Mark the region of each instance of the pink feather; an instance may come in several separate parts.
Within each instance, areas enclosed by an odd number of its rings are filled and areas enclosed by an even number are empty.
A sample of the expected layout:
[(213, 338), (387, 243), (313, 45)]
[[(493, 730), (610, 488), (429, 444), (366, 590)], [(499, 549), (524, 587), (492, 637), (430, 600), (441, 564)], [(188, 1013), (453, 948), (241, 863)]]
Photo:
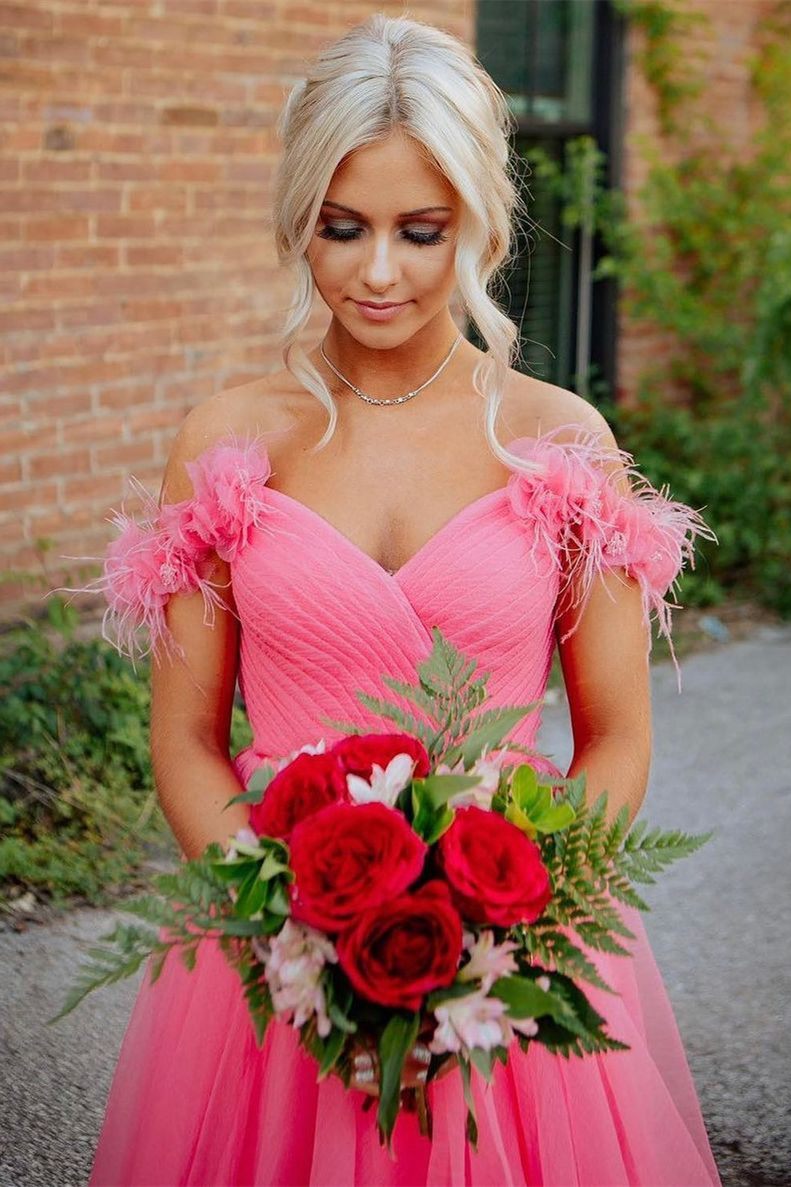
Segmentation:
[[(536, 438), (518, 438), (510, 450), (542, 465), (542, 472), (530, 473), (515, 470), (508, 482), (510, 503), (515, 513), (531, 523), (562, 576), (561, 593), (572, 608), (585, 605), (596, 577), (607, 571), (622, 568), (639, 582), (650, 654), (652, 645), (650, 629), (651, 613), (656, 615), (659, 633), (667, 639), (681, 690), (680, 673), (672, 642), (671, 609), (679, 607), (666, 596), (686, 564), (695, 568), (695, 538), (718, 539), (699, 512), (655, 489), (637, 470), (631, 453), (601, 442), (596, 432), (583, 430), (574, 442), (556, 440), (568, 427), (562, 426)], [(631, 493), (620, 491), (615, 480), (625, 476)], [(561, 639), (561, 643), (577, 630), (582, 613)]]
[(201, 576), (201, 564), (214, 550), (219, 558), (231, 563), (248, 542), (254, 528), (263, 526), (265, 505), (259, 491), (272, 472), (267, 454), (258, 440), (248, 440), (240, 444), (234, 439), (217, 442), (186, 466), (193, 484), (193, 496), (180, 502), (158, 505), (154, 497), (133, 477), (129, 481), (142, 503), (142, 515), (137, 520), (121, 510), (110, 517), (118, 533), (105, 550), (102, 575), (86, 586), (68, 592), (103, 592), (107, 603), (102, 626), (102, 636), (133, 661), (160, 648), (183, 655), (166, 622), (165, 608), (172, 594), (200, 591), (204, 602), (204, 623), (213, 625), (216, 608), (228, 608), (216, 584)]

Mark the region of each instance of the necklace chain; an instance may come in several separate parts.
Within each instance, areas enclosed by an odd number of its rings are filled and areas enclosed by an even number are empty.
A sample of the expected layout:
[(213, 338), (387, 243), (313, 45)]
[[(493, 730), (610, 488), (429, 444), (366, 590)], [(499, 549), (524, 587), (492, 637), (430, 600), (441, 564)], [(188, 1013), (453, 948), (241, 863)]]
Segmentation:
[(365, 393), (344, 376), (326, 355), (323, 340), (320, 344), (320, 352), (323, 359), (336, 376), (359, 397), (368, 403), (379, 405), (391, 405), (400, 404), (415, 397), (425, 388), (435, 380), (449, 363), (454, 353), (462, 340), (463, 335), (459, 334), (453, 343), (447, 355), (436, 371), (423, 384), (399, 397), (384, 399), (373, 397)]

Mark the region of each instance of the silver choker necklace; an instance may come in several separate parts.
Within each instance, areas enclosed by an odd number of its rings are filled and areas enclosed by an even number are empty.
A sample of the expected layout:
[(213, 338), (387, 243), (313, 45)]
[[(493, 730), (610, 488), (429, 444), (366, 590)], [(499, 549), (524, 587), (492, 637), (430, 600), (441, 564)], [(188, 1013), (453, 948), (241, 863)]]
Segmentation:
[(373, 397), (365, 393), (355, 385), (339, 371), (326, 355), (323, 340), (320, 345), (320, 352), (323, 359), (336, 376), (359, 397), (368, 403), (379, 405), (392, 405), (402, 403), (413, 398), (436, 379), (448, 364), (462, 339), (462, 335), (460, 333), (452, 345), (447, 355), (433, 375), (417, 388), (399, 397), (387, 399), (381, 399)]

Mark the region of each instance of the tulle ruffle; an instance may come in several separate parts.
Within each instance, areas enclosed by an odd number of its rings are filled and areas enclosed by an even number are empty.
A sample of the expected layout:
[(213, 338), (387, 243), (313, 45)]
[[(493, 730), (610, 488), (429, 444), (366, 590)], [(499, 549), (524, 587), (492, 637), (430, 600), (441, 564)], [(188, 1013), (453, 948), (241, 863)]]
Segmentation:
[[(536, 539), (549, 553), (561, 577), (560, 609), (580, 609), (574, 624), (561, 636), (561, 643), (576, 631), (594, 581), (604, 572), (621, 568), (640, 585), (644, 622), (647, 628), (655, 615), (659, 633), (667, 639), (680, 684), (680, 672), (673, 647), (671, 611), (680, 607), (669, 595), (685, 567), (695, 568), (695, 538), (700, 537), (716, 541), (717, 536), (694, 508), (670, 498), (666, 487), (659, 491), (637, 470), (632, 455), (619, 447), (603, 444), (595, 431), (582, 431), (574, 442), (556, 440), (567, 428), (562, 426), (536, 438), (519, 438), (510, 445), (510, 451), (542, 465), (541, 472), (514, 471), (506, 485), (513, 513), (530, 523)], [(653, 645), (649, 629), (648, 652)]]
[(616, 994), (585, 984), (591, 1004), (607, 1018), (609, 1033), (629, 1045), (628, 1051), (563, 1058), (534, 1043), (525, 1052), (515, 1044), (506, 1067), (498, 1063), (490, 1086), (474, 1069), (471, 1082), (480, 1133), (477, 1154), (465, 1140), (465, 1100), (457, 1069), (428, 1086), (434, 1140), (421, 1136), (415, 1113), (401, 1113), (393, 1134), (394, 1161), (380, 1146), (370, 1099), (331, 1076), (317, 1083), (315, 1062), (298, 1044), (297, 1032), (285, 1022), (273, 1021), (258, 1049), (240, 981), (213, 940), (202, 941), (192, 973), (171, 953), (156, 984), (142, 983), (122, 1045), (90, 1180), (90, 1187), (297, 1187), (506, 1187), (719, 1187), (719, 1178), (677, 1026), (638, 911), (621, 906), (624, 921), (634, 934), (630, 958), (584, 949)]

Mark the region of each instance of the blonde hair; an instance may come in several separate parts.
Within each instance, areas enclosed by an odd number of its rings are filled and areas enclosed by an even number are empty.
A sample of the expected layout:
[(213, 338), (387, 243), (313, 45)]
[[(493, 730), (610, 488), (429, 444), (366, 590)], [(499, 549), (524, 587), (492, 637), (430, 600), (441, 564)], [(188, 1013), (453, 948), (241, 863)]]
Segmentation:
[(328, 386), (297, 341), (312, 309), (315, 287), (306, 254), (325, 194), (337, 166), (351, 151), (385, 138), (397, 126), (423, 147), (459, 195), (462, 210), (455, 257), (456, 281), (465, 312), (474, 322), (487, 348), (472, 375), (475, 388), (486, 400), (485, 431), (492, 450), (503, 462), (531, 472), (540, 467), (511, 453), (496, 439), (495, 424), (508, 372), (516, 353), (517, 329), (489, 292), (492, 280), (513, 249), (514, 216), (523, 209), (511, 171), (508, 138), (511, 116), (502, 92), (462, 42), (435, 27), (413, 20), (375, 14), (324, 50), (289, 95), (279, 121), (283, 151), (275, 181), (273, 222), (279, 260), (296, 271), (296, 292), (283, 329), (283, 356), (286, 367), (329, 411), (329, 424), (316, 449), (324, 447), (337, 425), (337, 406)]

